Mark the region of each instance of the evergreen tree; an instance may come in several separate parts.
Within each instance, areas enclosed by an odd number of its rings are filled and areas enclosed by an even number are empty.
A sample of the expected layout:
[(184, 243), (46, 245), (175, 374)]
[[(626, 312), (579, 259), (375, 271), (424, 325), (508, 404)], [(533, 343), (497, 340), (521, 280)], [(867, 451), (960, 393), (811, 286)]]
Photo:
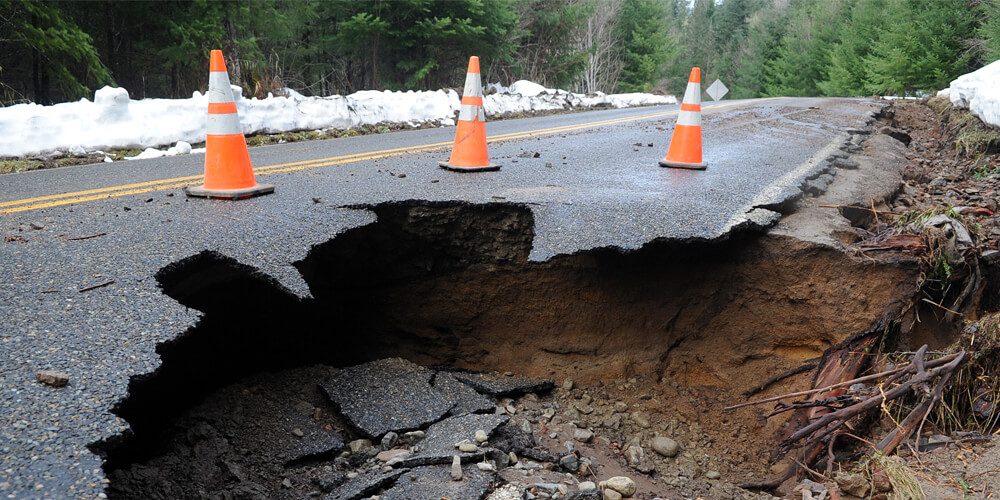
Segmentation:
[(880, 94), (911, 95), (917, 91), (931, 91), (948, 86), (950, 81), (970, 69), (968, 65), (973, 55), (966, 47), (966, 38), (973, 33), (974, 11), (965, 0), (888, 0), (889, 22), (874, 44), (870, 54), (864, 59), (867, 71), (865, 88), (871, 93)]
[(620, 40), (624, 54), (624, 65), (618, 89), (624, 92), (638, 92), (649, 91), (664, 74), (666, 61), (676, 55), (676, 46), (667, 31), (667, 13), (659, 0), (624, 0), (619, 17)]
[(58, 6), (34, 0), (0, 0), (0, 12), (6, 13), (0, 22), (5, 28), (7, 41), (13, 50), (26, 49), (30, 57), (32, 87), (35, 100), (42, 103), (52, 103), (51, 91), (53, 84), (67, 100), (90, 96), (89, 87), (111, 83), (112, 79), (106, 67), (101, 62), (92, 38), (70, 18), (64, 15)]
[(816, 96), (821, 94), (817, 84), (825, 79), (830, 59), (828, 47), (836, 42), (840, 29), (844, 0), (803, 0), (790, 3), (788, 18), (788, 28), (781, 40), (781, 45), (777, 52), (777, 57), (765, 63), (765, 90), (768, 95), (781, 96)]
[(748, 22), (748, 32), (747, 39), (740, 45), (731, 85), (733, 98), (746, 98), (759, 97), (765, 94), (765, 86), (767, 82), (766, 69), (768, 62), (777, 58), (781, 40), (786, 30), (785, 9), (769, 8), (759, 11), (751, 16)]
[(817, 85), (824, 95), (839, 96), (853, 96), (865, 94), (865, 84), (866, 70), (865, 59), (871, 56), (874, 44), (882, 32), (888, 28), (887, 0), (857, 0), (850, 9), (849, 18), (840, 34), (840, 40), (831, 48), (830, 61), (826, 79)]
[(982, 6), (984, 17), (983, 23), (978, 30), (978, 35), (983, 39), (983, 63), (987, 64), (1000, 59), (1000, 0), (985, 0)]

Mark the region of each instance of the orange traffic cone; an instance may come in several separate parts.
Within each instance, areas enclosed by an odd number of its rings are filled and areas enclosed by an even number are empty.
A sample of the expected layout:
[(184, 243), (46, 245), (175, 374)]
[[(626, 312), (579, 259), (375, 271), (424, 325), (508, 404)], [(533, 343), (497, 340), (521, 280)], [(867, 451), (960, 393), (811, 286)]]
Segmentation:
[(274, 192), (274, 186), (257, 184), (254, 175), (249, 154), (240, 123), (223, 55), (220, 50), (211, 50), (208, 101), (208, 113), (204, 185), (185, 188), (187, 196), (237, 200)]
[(486, 118), (483, 106), (483, 97), (480, 72), (479, 60), (477, 56), (470, 57), (455, 140), (452, 153), (449, 162), (439, 162), (440, 167), (450, 170), (462, 172), (483, 171), (492, 171), (499, 170), (500, 166), (490, 163), (488, 154), (486, 138)]
[(665, 159), (659, 162), (660, 166), (667, 167), (704, 170), (708, 164), (703, 162), (702, 149), (700, 68), (694, 67), (691, 72), (669, 148)]

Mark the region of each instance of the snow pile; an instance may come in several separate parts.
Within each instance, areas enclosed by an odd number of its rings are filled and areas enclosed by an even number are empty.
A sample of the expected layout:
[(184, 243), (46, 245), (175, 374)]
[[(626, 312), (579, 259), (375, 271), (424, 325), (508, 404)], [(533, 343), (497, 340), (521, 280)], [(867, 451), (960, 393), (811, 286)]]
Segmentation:
[(962, 76), (951, 82), (950, 88), (939, 92), (938, 95), (948, 96), (954, 107), (969, 108), (971, 113), (978, 117), (985, 123), (995, 126), (1000, 126), (1000, 59), (976, 71)]
[[(44, 106), (32, 103), (0, 108), (0, 157), (63, 153), (80, 154), (90, 151), (120, 148), (146, 148), (131, 160), (192, 153), (190, 144), (204, 142), (206, 122), (207, 96), (197, 91), (188, 99), (152, 99), (131, 100), (126, 89), (105, 87), (95, 92), (95, 99)], [(420, 91), (360, 91), (347, 96), (307, 97), (285, 88), (286, 97), (269, 95), (265, 99), (243, 98), (240, 87), (232, 86), (244, 134), (288, 132), (306, 130), (341, 129), (370, 125), (453, 126), (460, 107), (460, 95), (454, 90)], [(507, 88), (497, 83), (486, 86), (494, 93), (484, 96), (484, 107), (489, 117), (579, 108), (622, 107), (676, 103), (675, 97), (640, 93), (607, 95), (599, 93), (588, 95), (547, 88), (521, 79)], [(163, 151), (155, 148), (174, 145)]]

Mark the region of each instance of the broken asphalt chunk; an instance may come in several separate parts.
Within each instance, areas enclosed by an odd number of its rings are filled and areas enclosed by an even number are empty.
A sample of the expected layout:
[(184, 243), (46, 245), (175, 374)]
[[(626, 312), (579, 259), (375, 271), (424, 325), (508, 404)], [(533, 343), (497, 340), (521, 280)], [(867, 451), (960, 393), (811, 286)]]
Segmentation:
[(402, 460), (400, 466), (409, 467), (427, 465), (448, 464), (452, 462), (452, 457), (457, 454), (463, 463), (480, 459), (487, 453), (488, 449), (480, 448), (476, 451), (468, 453), (462, 453), (455, 449), (455, 444), (465, 440), (472, 440), (477, 430), (484, 430), (487, 435), (492, 435), (495, 429), (508, 421), (508, 417), (504, 415), (492, 414), (470, 414), (448, 418), (429, 427), (426, 432), (426, 438), (419, 443), (419, 450), (413, 455)]
[(469, 385), (461, 382), (455, 378), (453, 374), (446, 372), (439, 372), (434, 379), (434, 387), (440, 391), (448, 395), (455, 405), (450, 412), (453, 415), (459, 415), (471, 413), (478, 413), (493, 412), (496, 407), (495, 402), (479, 393)]
[(445, 415), (455, 405), (447, 395), (431, 386), (434, 371), (399, 358), (388, 358), (343, 369), (320, 385), (342, 414), (358, 429), (369, 436), (376, 438), (390, 431), (398, 432), (416, 429), (436, 421)]
[(552, 390), (556, 385), (550, 380), (529, 378), (515, 375), (511, 376), (493, 373), (483, 373), (477, 374), (456, 372), (452, 375), (460, 381), (472, 387), (479, 392), (497, 397), (506, 396), (517, 396), (527, 393), (542, 393)]
[(371, 471), (357, 476), (349, 480), (328, 495), (324, 497), (327, 500), (355, 500), (366, 497), (390, 485), (406, 472), (406, 470), (393, 470), (386, 473), (378, 471)]
[(463, 477), (461, 481), (451, 481), (450, 465), (416, 467), (397, 479), (394, 485), (389, 489), (382, 492), (378, 497), (382, 500), (401, 500), (438, 498), (461, 499), (473, 499), (484, 498), (490, 491), (496, 476), (494, 472), (481, 470), (477, 467), (466, 467), (463, 471)]

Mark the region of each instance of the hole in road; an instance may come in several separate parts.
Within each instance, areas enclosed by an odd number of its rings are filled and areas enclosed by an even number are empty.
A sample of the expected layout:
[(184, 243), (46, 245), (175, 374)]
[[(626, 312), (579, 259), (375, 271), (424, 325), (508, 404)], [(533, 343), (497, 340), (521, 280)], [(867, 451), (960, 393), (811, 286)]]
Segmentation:
[[(392, 498), (394, 488), (471, 488), (455, 495), (484, 495), (506, 481), (525, 488), (576, 488), (575, 482), (625, 475), (637, 480), (640, 491), (716, 497), (732, 494), (736, 484), (764, 477), (778, 422), (762, 419), (758, 408), (722, 414), (721, 408), (773, 376), (818, 359), (828, 347), (894, 316), (910, 298), (913, 268), (857, 260), (833, 250), (787, 238), (744, 234), (719, 242), (653, 242), (638, 250), (595, 249), (536, 263), (528, 260), (534, 236), (533, 212), (521, 205), (399, 202), (368, 207), (378, 219), (315, 247), (297, 265), (315, 298), (298, 299), (270, 278), (221, 254), (204, 252), (166, 267), (156, 276), (167, 296), (204, 313), (198, 325), (158, 348), (163, 363), (156, 372), (132, 380), (128, 396), (114, 410), (130, 424), (133, 431), (92, 447), (105, 458), (110, 497), (298, 497), (321, 494), (345, 498), (382, 493)], [(463, 481), (450, 480), (453, 446), (465, 435), (483, 453), (467, 455)], [(468, 379), (476, 372), (499, 384), (529, 379), (555, 381), (555, 390), (543, 385), (502, 392)], [(663, 439), (675, 440), (682, 452), (666, 459)], [(382, 426), (364, 421), (372, 413), (396, 419)], [(482, 397), (475, 406), (455, 400), (457, 394)], [(772, 384), (769, 391), (793, 387), (795, 377)], [(476, 443), (476, 429), (489, 433), (487, 443)], [(436, 435), (449, 443), (447, 453), (437, 449)], [(442, 454), (433, 460), (418, 458), (429, 450)], [(712, 471), (721, 472), (723, 481), (704, 479)], [(396, 433), (381, 449), (387, 431)], [(485, 460), (502, 470), (477, 465)]]

